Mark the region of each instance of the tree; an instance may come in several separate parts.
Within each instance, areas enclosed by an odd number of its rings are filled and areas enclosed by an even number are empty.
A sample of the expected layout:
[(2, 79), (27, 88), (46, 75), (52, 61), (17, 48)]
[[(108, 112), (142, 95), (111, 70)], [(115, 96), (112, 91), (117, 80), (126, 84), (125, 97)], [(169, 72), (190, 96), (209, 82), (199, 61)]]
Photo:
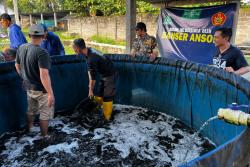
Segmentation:
[[(124, 15), (126, 12), (126, 0), (77, 0), (73, 1), (69, 0), (65, 0), (66, 4), (65, 7), (70, 10), (76, 10), (74, 11), (78, 14), (86, 14), (95, 15), (97, 11), (101, 11), (105, 16), (114, 15)], [(159, 12), (159, 8), (155, 8), (150, 4), (142, 0), (137, 0), (137, 12), (142, 13), (148, 12), (152, 13)]]
[[(56, 11), (58, 11), (63, 10), (64, 0), (18, 0), (18, 4), (19, 10), (21, 13), (33, 13), (48, 12), (52, 11), (52, 2), (54, 5), (54, 7)], [(13, 8), (12, 0), (6, 0), (9, 7)]]
[[(51, 12), (52, 10), (52, 2), (54, 5), (55, 11), (67, 10), (71, 10), (72, 11), (78, 15), (83, 15), (87, 16), (92, 15), (103, 15), (107, 16), (112, 15), (124, 15), (126, 12), (126, 0), (18, 0), (18, 4), (20, 13), (32, 13)], [(146, 2), (146, 0), (137, 0), (137, 12), (140, 13), (154, 13), (158, 14), (160, 9), (158, 8), (154, 8), (151, 4)], [(188, 6), (206, 6), (220, 4), (224, 2), (209, 2), (207, 3), (200, 3), (189, 5), (185, 5)], [(242, 3), (241, 3), (243, 7), (249, 7), (250, 3), (249, 4), (249, 0), (241, 0)], [(13, 8), (12, 0), (0, 0), (1, 1), (6, 1), (8, 5), (9, 6)]]
[[(106, 16), (113, 15), (124, 15), (126, 12), (126, 0), (73, 0), (75, 1), (69, 0), (18, 0), (18, 4), (20, 13), (31, 13), (48, 12), (52, 11), (52, 5), (50, 4), (54, 4), (55, 10), (56, 11), (65, 10), (69, 10), (73, 11), (79, 15), (95, 15), (98, 13), (100, 13)], [(152, 7), (152, 5), (141, 0), (137, 0), (137, 11), (140, 12), (155, 12), (160, 10)], [(13, 8), (12, 0), (6, 0), (8, 5), (12, 8)]]

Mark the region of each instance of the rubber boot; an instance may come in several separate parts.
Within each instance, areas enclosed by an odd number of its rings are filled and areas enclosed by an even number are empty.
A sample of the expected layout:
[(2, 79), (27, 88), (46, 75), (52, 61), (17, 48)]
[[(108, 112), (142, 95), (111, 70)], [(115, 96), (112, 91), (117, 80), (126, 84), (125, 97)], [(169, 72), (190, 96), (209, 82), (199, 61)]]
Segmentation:
[(113, 101), (109, 101), (111, 102), (103, 102), (103, 114), (106, 121), (109, 121), (111, 117), (112, 113), (112, 111)]

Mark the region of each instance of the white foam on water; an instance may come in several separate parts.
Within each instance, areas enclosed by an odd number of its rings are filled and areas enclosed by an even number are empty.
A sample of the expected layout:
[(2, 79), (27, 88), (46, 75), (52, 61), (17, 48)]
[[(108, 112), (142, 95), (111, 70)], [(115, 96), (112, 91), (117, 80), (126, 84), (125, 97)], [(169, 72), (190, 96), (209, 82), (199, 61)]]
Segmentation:
[(105, 134), (106, 129), (102, 128), (98, 128), (94, 130), (94, 135), (93, 139), (96, 140), (98, 140), (104, 138), (105, 137), (104, 133)]
[(48, 161), (44, 160), (39, 164), (34, 166), (35, 167), (46, 167), (47, 166), (47, 162)]
[(81, 135), (84, 136), (90, 133), (89, 132), (89, 131), (85, 129), (84, 129), (80, 131)]
[(7, 155), (7, 159), (10, 160), (14, 159), (21, 155), (21, 154), (23, 150), (25, 145), (26, 147), (27, 143), (21, 144), (20, 144), (16, 142), (17, 138), (16, 137), (12, 137), (12, 139), (11, 137), (7, 143), (5, 143), (5, 148), (6, 146), (7, 150), (5, 150), (0, 154), (3, 155)]
[(36, 126), (32, 127), (30, 131), (33, 133), (37, 133), (40, 132), (40, 127)]
[(5, 150), (0, 154), (3, 155), (7, 155), (7, 159), (10, 160), (12, 160), (18, 157), (22, 154), (24, 147), (30, 143), (28, 142), (26, 142), (20, 143), (16, 141), (17, 139), (16, 137), (12, 137), (6, 144), (5, 142), (5, 148), (6, 146), (7, 150)]
[(77, 132), (78, 131), (77, 128), (73, 128), (68, 125), (65, 125), (61, 130), (61, 131), (66, 133), (67, 134), (72, 134)]
[[(202, 151), (202, 148), (197, 146), (202, 144), (201, 140), (199, 137), (193, 138), (192, 139), (192, 135), (188, 134), (185, 132), (180, 132), (183, 136), (184, 138), (180, 140), (178, 145), (176, 145), (175, 149), (172, 150), (175, 160), (172, 164), (173, 166), (177, 166), (185, 162), (183, 162), (184, 158), (186, 163), (188, 161), (193, 159), (199, 156), (201, 151)], [(189, 141), (193, 140), (192, 141), (192, 142)]]
[[(25, 146), (29, 145), (33, 145), (33, 142), (41, 139), (40, 132), (40, 127), (35, 126), (32, 128), (32, 132), (35, 136), (32, 137), (30, 136), (25, 135), (19, 139), (18, 139), (15, 137), (10, 138), (5, 144), (5, 146), (7, 149), (3, 151), (0, 155), (4, 155), (8, 157), (6, 158), (9, 160), (14, 160), (18, 157), (21, 156)], [(78, 133), (77, 128), (71, 128), (70, 125), (66, 124), (65, 125), (59, 116), (58, 118), (56, 118), (52, 121), (50, 121), (49, 125), (52, 127), (58, 127), (55, 129), (61, 129), (61, 131), (66, 133), (67, 134)], [(78, 131), (83, 135), (85, 135), (89, 133), (86, 129), (82, 129), (84, 130)], [(66, 146), (66, 142), (65, 145), (59, 145), (55, 148), (60, 148), (60, 146)], [(66, 147), (65, 150), (66, 152), (69, 151)], [(74, 142), (73, 145), (69, 145), (72, 146), (76, 146)], [(12, 164), (12, 166), (17, 166), (13, 164)]]
[(69, 135), (71, 134), (78, 133), (79, 133), (84, 136), (85, 135), (89, 133), (89, 131), (88, 130), (81, 127), (74, 127), (69, 123), (65, 124), (61, 119), (63, 119), (63, 117), (58, 117), (56, 118), (51, 121), (50, 120), (49, 126), (52, 127), (56, 127), (56, 129), (61, 131)]
[(40, 152), (37, 154), (40, 155), (45, 152), (51, 153), (49, 154), (56, 153), (62, 151), (66, 153), (73, 154), (72, 151), (73, 148), (78, 149), (79, 147), (78, 143), (79, 142), (75, 141), (69, 144), (66, 142), (54, 145), (51, 145), (45, 148)]
[(30, 145), (32, 145), (35, 140), (38, 140), (42, 138), (40, 135), (36, 135), (35, 137), (26, 136), (19, 139), (19, 143), (26, 143), (26, 142)]
[[(131, 150), (136, 153), (138, 159), (145, 160), (155, 160), (158, 162), (157, 166), (164, 166), (164, 162), (171, 162), (173, 166), (177, 166), (183, 163), (184, 154), (188, 149), (189, 151), (186, 158), (186, 161), (190, 160), (198, 156), (202, 150), (201, 143), (202, 145), (202, 139), (196, 135), (191, 144), (190, 141), (193, 137), (190, 133), (180, 130), (174, 131), (172, 127), (177, 119), (162, 113), (153, 123), (151, 120), (144, 120), (141, 115), (149, 110), (140, 107), (136, 107), (121, 105), (114, 105), (114, 110), (119, 111), (114, 120), (107, 128), (98, 128), (94, 130), (92, 140), (99, 140), (102, 144), (102, 150), (108, 149), (109, 146), (112, 146), (119, 151), (119, 155), (123, 158), (129, 157)], [(25, 165), (25, 161), (20, 163), (16, 160), (22, 153), (26, 145), (33, 145), (35, 140), (39, 140), (39, 134), (40, 130), (36, 129), (36, 136), (32, 137), (25, 135), (19, 139), (12, 137), (5, 143), (6, 149), (0, 154), (7, 156), (8, 162), (13, 162), (8, 166), (20, 166)], [(74, 151), (75, 150), (79, 149), (78, 139), (74, 139), (69, 142), (64, 142), (46, 147), (39, 151), (38, 154), (41, 161), (36, 166), (38, 167), (47, 166), (46, 157), (52, 154), (62, 152), (70, 154), (69, 156), (75, 156)], [(51, 121), (49, 125), (54, 128), (69, 135), (74, 134), (80, 134), (83, 136), (89, 133), (89, 131), (80, 126), (75, 126), (71, 123), (66, 121), (64, 117), (58, 117)], [(179, 144), (171, 143), (171, 152), (169, 153), (167, 148), (160, 143), (159, 137), (167, 137), (172, 140), (176, 137), (172, 134), (179, 134), (183, 136), (183, 138), (179, 140)], [(56, 158), (54, 164), (61, 160)], [(170, 159), (169, 154), (172, 154), (173, 160)], [(99, 157), (95, 157), (95, 161), (99, 160)]]
[(59, 125), (63, 125), (64, 126), (65, 125), (61, 119), (59, 118), (61, 117), (57, 117), (53, 119), (54, 120), (49, 121), (49, 125), (50, 127), (54, 127)]
[[(138, 120), (138, 113), (147, 111), (146, 109), (135, 107), (131, 107), (120, 105), (115, 105), (114, 109), (123, 111), (121, 113), (117, 114), (115, 119), (108, 129), (96, 129), (93, 139), (101, 139), (102, 142), (105, 143), (102, 147), (104, 151), (107, 146), (113, 145), (116, 149), (120, 151), (120, 156), (125, 159), (130, 153), (130, 149), (137, 153), (138, 158), (142, 159), (157, 160), (160, 162), (172, 162), (173, 166), (176, 166), (182, 163), (182, 155), (187, 149), (186, 145), (191, 143), (188, 143), (190, 134), (179, 130), (178, 134), (181, 134), (184, 138), (178, 141), (183, 144), (174, 144), (175, 148), (171, 151), (175, 160), (171, 161), (162, 145), (158, 142), (157, 135), (164, 136), (174, 139), (172, 126), (169, 121), (165, 121), (163, 117), (167, 117), (167, 120), (170, 118), (174, 121), (176, 119), (165, 114), (158, 118), (159, 121), (153, 122), (149, 120)], [(201, 148), (194, 145), (192, 149), (188, 155), (187, 160), (193, 159), (198, 156), (201, 151)], [(132, 112), (126, 112), (123, 110), (127, 108), (132, 110)], [(201, 140), (198, 136), (196, 139), (197, 144)], [(112, 143), (107, 141), (111, 139)], [(109, 136), (108, 140), (105, 136)]]
[[(33, 143), (36, 139), (37, 140), (41, 139), (41, 137), (39, 133), (40, 129), (39, 127), (34, 127), (33, 129), (33, 133), (36, 135), (34, 137), (32, 137), (25, 135), (22, 137), (18, 139), (15, 137), (10, 138), (5, 144), (5, 146), (7, 149), (2, 152), (1, 155), (7, 155), (7, 159), (10, 160), (14, 160), (18, 157), (22, 155), (23, 150), (25, 146), (29, 145), (33, 145)], [(36, 134), (35, 133), (36, 131)]]

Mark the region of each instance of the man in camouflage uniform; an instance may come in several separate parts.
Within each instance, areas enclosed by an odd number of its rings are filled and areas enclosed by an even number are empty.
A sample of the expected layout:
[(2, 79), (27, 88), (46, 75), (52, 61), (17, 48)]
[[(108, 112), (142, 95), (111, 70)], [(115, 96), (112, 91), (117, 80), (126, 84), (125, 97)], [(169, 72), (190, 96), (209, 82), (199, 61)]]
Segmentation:
[(158, 55), (157, 42), (155, 37), (151, 36), (150, 37), (147, 33), (146, 25), (142, 22), (138, 22), (136, 26), (136, 33), (138, 38), (135, 39), (132, 45), (131, 55), (134, 57), (135, 55), (142, 56), (148, 56), (152, 59), (155, 59)]

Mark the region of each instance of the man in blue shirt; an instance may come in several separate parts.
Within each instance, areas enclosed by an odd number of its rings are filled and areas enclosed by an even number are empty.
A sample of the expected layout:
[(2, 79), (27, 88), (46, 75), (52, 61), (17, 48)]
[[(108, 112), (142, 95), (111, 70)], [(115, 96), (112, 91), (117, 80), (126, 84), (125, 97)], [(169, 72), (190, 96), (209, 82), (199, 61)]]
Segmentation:
[(19, 46), (23, 44), (27, 43), (27, 41), (24, 35), (21, 30), (20, 26), (16, 25), (18, 24), (12, 23), (11, 22), (11, 17), (7, 14), (5, 13), (1, 15), (1, 24), (3, 28), (8, 28), (9, 32), (10, 46), (11, 49), (16, 49), (14, 50), (18, 49)]
[(65, 51), (60, 39), (57, 35), (52, 32), (49, 32), (47, 26), (43, 24), (44, 29), (45, 33), (45, 38), (43, 42), (42, 42), (40, 46), (48, 52), (50, 56), (52, 56), (61, 55), (61, 56), (65, 55)]

